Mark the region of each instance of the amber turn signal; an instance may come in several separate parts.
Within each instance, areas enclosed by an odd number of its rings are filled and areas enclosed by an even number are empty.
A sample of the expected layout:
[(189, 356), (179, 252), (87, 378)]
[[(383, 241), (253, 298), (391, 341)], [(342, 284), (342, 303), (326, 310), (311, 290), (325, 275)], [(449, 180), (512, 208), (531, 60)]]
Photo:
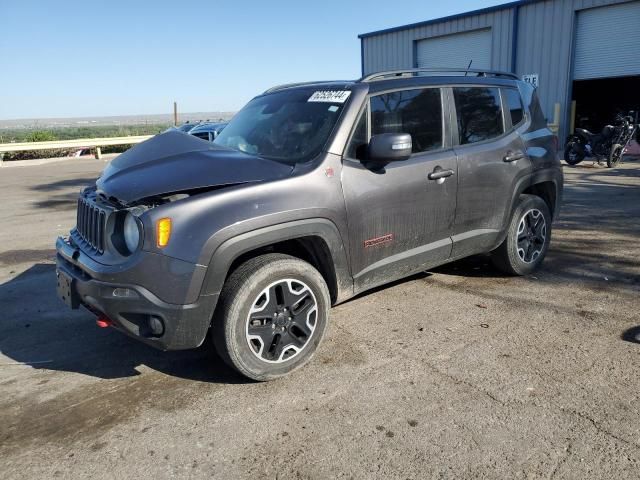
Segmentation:
[(170, 239), (171, 231), (171, 218), (162, 218), (157, 221), (156, 225), (156, 229), (157, 247), (161, 248), (165, 247), (168, 243)]

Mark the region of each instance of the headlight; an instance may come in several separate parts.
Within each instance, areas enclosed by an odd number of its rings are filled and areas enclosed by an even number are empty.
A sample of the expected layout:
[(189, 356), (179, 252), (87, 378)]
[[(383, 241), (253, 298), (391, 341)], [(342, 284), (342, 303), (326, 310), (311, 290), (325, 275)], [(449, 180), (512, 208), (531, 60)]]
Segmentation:
[(136, 217), (132, 213), (127, 213), (124, 222), (123, 234), (125, 243), (128, 250), (131, 253), (135, 252), (138, 248), (140, 241), (140, 231)]

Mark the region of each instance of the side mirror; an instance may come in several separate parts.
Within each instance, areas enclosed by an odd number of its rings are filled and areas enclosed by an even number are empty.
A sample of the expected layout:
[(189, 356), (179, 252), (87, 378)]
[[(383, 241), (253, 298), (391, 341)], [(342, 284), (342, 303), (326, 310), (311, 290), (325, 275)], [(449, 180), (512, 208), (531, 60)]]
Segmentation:
[(402, 133), (386, 133), (372, 136), (369, 142), (367, 152), (367, 161), (379, 163), (383, 163), (406, 160), (412, 155), (412, 139), (410, 134)]

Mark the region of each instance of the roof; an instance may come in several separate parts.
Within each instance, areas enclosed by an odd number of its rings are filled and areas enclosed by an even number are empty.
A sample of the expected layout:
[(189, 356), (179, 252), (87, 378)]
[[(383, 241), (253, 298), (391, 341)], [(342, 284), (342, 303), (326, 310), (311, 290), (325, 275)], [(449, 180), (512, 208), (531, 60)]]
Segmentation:
[(453, 85), (460, 86), (464, 85), (475, 86), (479, 85), (512, 87), (515, 83), (520, 81), (510, 78), (502, 77), (466, 76), (415, 76), (411, 77), (403, 77), (387, 78), (365, 83), (370, 94), (374, 94), (390, 90), (434, 86), (449, 86)]
[(456, 68), (415, 68), (411, 69), (406, 69), (375, 72), (362, 77), (358, 82), (367, 82), (377, 80), (409, 76), (414, 76), (418, 74), (432, 74), (429, 76), (438, 76), (445, 75), (454, 76), (464, 74), (465, 77), (471, 74), (478, 77), (498, 77), (509, 78), (519, 80), (519, 77), (513, 73), (486, 69)]
[(539, 2), (544, 0), (520, 0), (503, 4), (453, 15), (430, 20), (416, 23), (399, 26), (381, 30), (365, 33), (358, 35), (358, 38), (362, 39), (383, 34), (395, 32), (440, 23), (493, 12)]
[[(371, 93), (375, 93), (392, 89), (398, 89), (416, 87), (456, 85), (478, 85), (513, 86), (515, 82), (519, 82), (518, 77), (511, 73), (475, 70), (468, 70), (469, 75), (463, 75), (466, 69), (443, 69), (439, 70), (433, 69), (434, 73), (430, 75), (430, 69), (412, 69), (397, 71), (375, 73), (354, 81), (346, 82), (307, 82), (281, 85), (264, 93), (263, 95), (282, 91), (314, 88), (347, 89), (354, 91), (360, 89)], [(427, 75), (416, 75), (422, 72)], [(198, 130), (194, 128), (191, 133)]]
[(352, 80), (332, 80), (326, 81), (316, 81), (300, 82), (284, 84), (278, 85), (270, 88), (263, 92), (263, 95), (280, 91), (288, 89), (301, 87), (310, 88), (314, 87), (317, 88), (329, 88), (334, 87), (345, 88), (349, 86), (355, 82)]

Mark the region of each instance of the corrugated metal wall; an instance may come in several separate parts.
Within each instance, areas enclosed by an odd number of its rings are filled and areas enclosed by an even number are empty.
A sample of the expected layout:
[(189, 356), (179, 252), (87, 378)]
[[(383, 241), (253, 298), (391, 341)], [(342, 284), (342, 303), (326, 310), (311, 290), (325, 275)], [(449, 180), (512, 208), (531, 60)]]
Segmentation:
[[(549, 122), (553, 121), (554, 103), (561, 103), (561, 111), (567, 109), (572, 48), (574, 14), (573, 6), (574, 0), (549, 0), (521, 6), (519, 11), (516, 74), (539, 74), (539, 84), (538, 91), (543, 110)], [(561, 138), (565, 136), (561, 131)], [(561, 119), (563, 126), (565, 121)]]
[(485, 28), (491, 28), (493, 37), (492, 50), (493, 68), (510, 70), (511, 48), (511, 33), (513, 22), (513, 11), (509, 9), (485, 14), (472, 16), (435, 24), (383, 34), (363, 39), (363, 65), (365, 74), (383, 70), (409, 68), (413, 68), (415, 64), (414, 53), (414, 42), (418, 40)]
[[(568, 122), (575, 19), (575, 11), (584, 9), (621, 3), (626, 3), (631, 0), (544, 0), (520, 5), (518, 19), (516, 74), (521, 75), (536, 72), (539, 76), (539, 94), (546, 117), (551, 122), (555, 103), (561, 103), (562, 118), (561, 139), (565, 136)], [(414, 27), (362, 38), (363, 58), (363, 69), (365, 74), (383, 70), (410, 68), (415, 66), (415, 41), (422, 39), (483, 28), (491, 28), (493, 38), (492, 47), (492, 68), (498, 70), (513, 71), (511, 66), (514, 18), (515, 8), (506, 8), (501, 10)]]

